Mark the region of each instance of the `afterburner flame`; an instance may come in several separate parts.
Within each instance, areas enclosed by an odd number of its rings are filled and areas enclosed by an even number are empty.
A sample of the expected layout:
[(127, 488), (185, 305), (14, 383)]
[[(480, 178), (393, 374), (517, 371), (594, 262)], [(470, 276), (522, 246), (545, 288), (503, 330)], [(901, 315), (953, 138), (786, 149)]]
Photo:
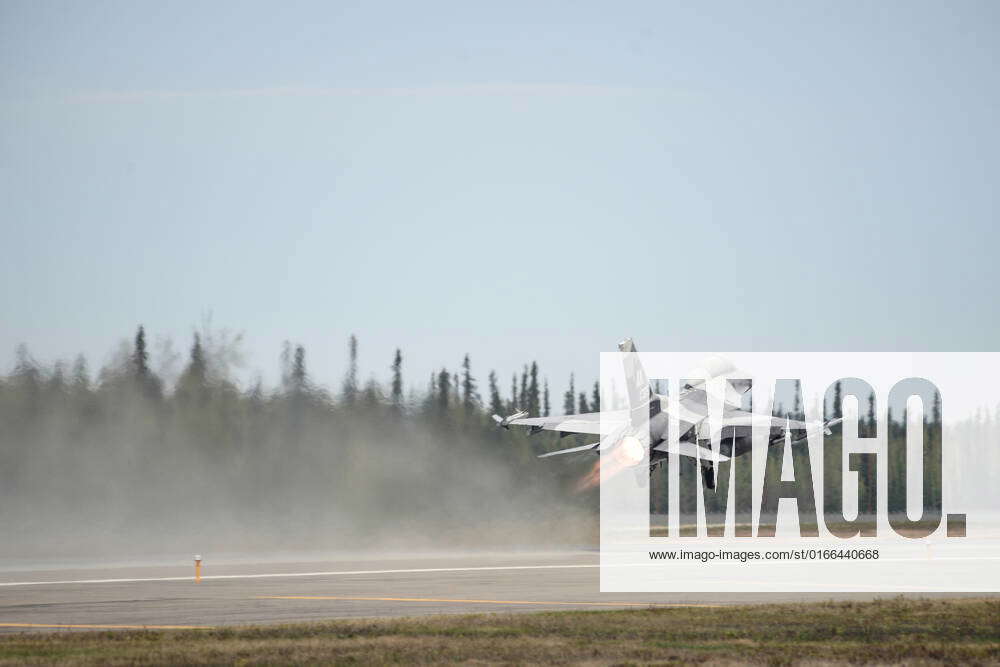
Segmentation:
[(600, 475), (601, 467), (599, 457), (594, 463), (590, 471), (582, 477), (577, 483), (574, 490), (578, 493), (586, 491), (593, 488), (599, 484), (601, 478)]
[(645, 450), (638, 438), (634, 436), (627, 436), (620, 441), (615, 451), (618, 458), (626, 465), (636, 465), (642, 462), (645, 455)]
[(646, 454), (645, 449), (641, 441), (636, 436), (626, 436), (616, 444), (610, 457), (606, 457), (605, 465), (602, 467), (600, 458), (595, 462), (591, 470), (579, 480), (576, 486), (576, 492), (582, 492), (593, 488), (603, 481), (611, 478), (627, 468), (631, 468), (642, 463)]

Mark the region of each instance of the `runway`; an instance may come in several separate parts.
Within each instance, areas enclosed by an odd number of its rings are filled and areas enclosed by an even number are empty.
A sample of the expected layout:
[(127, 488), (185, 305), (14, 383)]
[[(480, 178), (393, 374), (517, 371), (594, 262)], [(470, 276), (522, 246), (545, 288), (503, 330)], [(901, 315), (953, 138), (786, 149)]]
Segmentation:
[(201, 583), (194, 583), (192, 562), (174, 565), (130, 565), (52, 569), (5, 569), (0, 572), (0, 633), (65, 630), (199, 627), (365, 617), (391, 617), (436, 614), (645, 607), (650, 605), (713, 606), (745, 603), (837, 599), (872, 599), (877, 593), (760, 594), (756, 593), (599, 594), (598, 555), (594, 552), (516, 553), (333, 558), (326, 560), (249, 562), (246, 558), (214, 561), (206, 555)]

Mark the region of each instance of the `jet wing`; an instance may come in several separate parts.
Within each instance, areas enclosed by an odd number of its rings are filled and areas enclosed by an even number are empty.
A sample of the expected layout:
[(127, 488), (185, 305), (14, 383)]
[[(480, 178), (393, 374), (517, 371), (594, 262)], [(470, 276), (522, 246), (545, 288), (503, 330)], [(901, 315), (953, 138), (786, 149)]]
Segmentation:
[(602, 435), (602, 419), (604, 423), (604, 434), (608, 433), (624, 424), (628, 424), (629, 412), (624, 410), (599, 413), (585, 413), (573, 415), (568, 415), (530, 418), (524, 411), (508, 417), (493, 415), (493, 419), (502, 427), (518, 426), (529, 427), (532, 433), (544, 430), (566, 433), (576, 433)]
[(804, 430), (818, 425), (818, 423), (811, 423), (769, 415), (753, 413), (740, 409), (726, 409), (718, 422), (720, 426), (751, 426), (773, 428), (787, 428), (787, 430)]
[[(825, 432), (829, 436), (831, 427), (842, 422), (840, 418), (830, 420), (826, 422), (808, 422), (769, 415), (753, 413), (740, 409), (730, 408), (725, 410), (721, 418), (713, 424), (719, 430), (729, 427), (752, 427), (772, 429), (780, 429), (786, 432), (804, 432), (811, 435)], [(711, 422), (707, 417), (698, 423), (699, 439), (707, 439), (709, 435), (707, 429)]]
[(791, 431), (802, 430), (812, 431), (820, 429), (825, 429), (836, 424), (840, 423), (841, 419), (831, 420), (825, 423), (819, 422), (807, 422), (770, 415), (765, 415), (754, 413), (739, 409), (728, 409), (724, 413), (719, 425), (726, 426), (753, 426), (773, 428), (779, 428)]

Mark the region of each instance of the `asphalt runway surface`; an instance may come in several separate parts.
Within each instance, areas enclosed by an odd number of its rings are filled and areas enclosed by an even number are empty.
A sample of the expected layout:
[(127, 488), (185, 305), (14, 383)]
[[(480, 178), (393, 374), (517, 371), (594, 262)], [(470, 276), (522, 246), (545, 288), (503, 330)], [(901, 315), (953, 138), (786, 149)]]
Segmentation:
[(200, 584), (193, 581), (193, 562), (173, 566), (133, 565), (53, 569), (6, 568), (0, 572), (0, 633), (118, 628), (211, 627), (225, 625), (275, 623), (344, 618), (391, 617), (438, 614), (645, 607), (649, 605), (710, 606), (766, 602), (842, 599), (873, 599), (877, 593), (665, 593), (600, 594), (597, 552), (465, 554), (450, 556), (405, 556), (299, 561), (249, 562), (245, 559), (220, 562), (205, 561)]

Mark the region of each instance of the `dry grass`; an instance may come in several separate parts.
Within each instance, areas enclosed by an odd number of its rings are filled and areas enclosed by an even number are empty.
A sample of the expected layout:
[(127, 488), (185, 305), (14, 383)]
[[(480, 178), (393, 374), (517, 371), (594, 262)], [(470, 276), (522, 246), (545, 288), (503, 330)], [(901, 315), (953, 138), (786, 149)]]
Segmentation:
[(389, 620), (356, 620), (189, 631), (70, 632), (13, 635), (0, 638), (0, 664), (222, 664), (487, 662), (492, 663), (624, 663), (689, 662), (794, 664), (866, 663), (913, 664), (952, 662), (968, 664), (1000, 664), (1000, 599), (918, 600), (893, 599), (872, 602), (737, 606), (726, 608), (683, 608), (424, 617)]

